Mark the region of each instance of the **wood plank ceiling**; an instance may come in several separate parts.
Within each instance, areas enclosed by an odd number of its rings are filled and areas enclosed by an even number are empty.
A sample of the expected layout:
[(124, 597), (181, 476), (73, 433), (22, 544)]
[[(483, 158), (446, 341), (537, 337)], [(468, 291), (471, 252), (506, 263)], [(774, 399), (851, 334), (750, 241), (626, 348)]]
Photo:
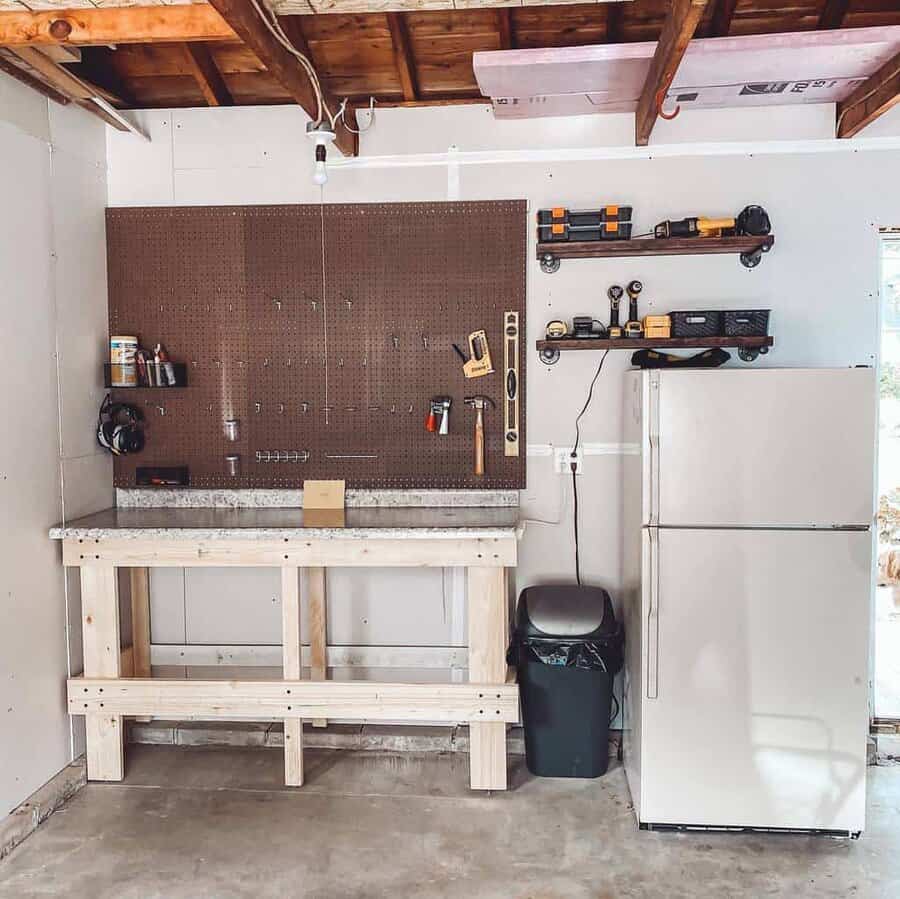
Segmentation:
[[(371, 95), (382, 104), (481, 102), (471, 65), (474, 51), (508, 48), (551, 47), (658, 40), (671, 4), (668, 0), (635, 0), (631, 2), (354, 14), (291, 15), (280, 18), (295, 44), (305, 41), (324, 86), (331, 95), (365, 105)], [(115, 48), (96, 46), (82, 48), (80, 63), (66, 65), (72, 73), (105, 89), (119, 108), (160, 108), (234, 104), (248, 105), (292, 103), (293, 99), (247, 46), (236, 39), (186, 43), (118, 43)], [(900, 24), (899, 0), (709, 0), (694, 36), (702, 37)], [(2, 0), (3, 9), (48, 6), (43, 0)]]

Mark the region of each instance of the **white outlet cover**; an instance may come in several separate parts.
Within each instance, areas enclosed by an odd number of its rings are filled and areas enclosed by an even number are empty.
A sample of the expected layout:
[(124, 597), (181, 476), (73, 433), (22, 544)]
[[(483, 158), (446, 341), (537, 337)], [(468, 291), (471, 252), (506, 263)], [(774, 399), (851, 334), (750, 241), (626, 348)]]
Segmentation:
[[(554, 447), (554, 469), (556, 473), (570, 475), (571, 473), (570, 467), (572, 447)], [(577, 466), (576, 475), (579, 476), (583, 474), (584, 458), (584, 452), (583, 447), (579, 447), (576, 456)]]

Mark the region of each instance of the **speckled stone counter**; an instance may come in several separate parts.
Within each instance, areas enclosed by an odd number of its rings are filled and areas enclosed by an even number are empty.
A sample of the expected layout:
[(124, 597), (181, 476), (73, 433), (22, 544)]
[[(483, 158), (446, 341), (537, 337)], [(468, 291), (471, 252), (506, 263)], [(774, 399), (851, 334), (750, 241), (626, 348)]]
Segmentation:
[(256, 540), (317, 539), (395, 539), (418, 538), (497, 539), (516, 535), (518, 510), (510, 507), (469, 508), (465, 507), (443, 508), (351, 507), (346, 510), (344, 526), (323, 527), (304, 523), (304, 514), (301, 508), (152, 508), (112, 508), (51, 528), (50, 538), (85, 540), (112, 539)]

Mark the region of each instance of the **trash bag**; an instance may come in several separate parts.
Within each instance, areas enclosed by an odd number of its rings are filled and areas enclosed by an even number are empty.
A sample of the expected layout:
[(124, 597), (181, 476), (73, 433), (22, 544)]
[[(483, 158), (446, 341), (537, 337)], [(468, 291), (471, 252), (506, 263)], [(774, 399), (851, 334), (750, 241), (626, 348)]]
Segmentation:
[(508, 660), (510, 665), (517, 665), (523, 661), (535, 661), (547, 665), (561, 667), (571, 667), (589, 670), (601, 670), (613, 677), (622, 668), (624, 636), (622, 626), (618, 625), (613, 633), (589, 640), (567, 640), (532, 637), (521, 637), (510, 649)]

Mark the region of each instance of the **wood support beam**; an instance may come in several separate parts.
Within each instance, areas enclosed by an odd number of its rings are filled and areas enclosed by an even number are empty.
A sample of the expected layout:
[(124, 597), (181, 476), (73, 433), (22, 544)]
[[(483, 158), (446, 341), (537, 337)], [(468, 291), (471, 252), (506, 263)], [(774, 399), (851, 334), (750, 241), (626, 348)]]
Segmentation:
[(115, 119), (94, 102), (93, 98), (101, 96), (103, 92), (82, 80), (46, 56), (40, 49), (33, 47), (20, 47), (10, 51), (14, 55), (17, 66), (20, 62), (32, 76), (48, 84), (51, 88), (75, 102), (88, 112), (98, 117), (105, 122), (122, 131), (128, 130), (125, 125)]
[[(323, 567), (314, 566), (307, 569), (308, 601), (308, 617), (310, 632), (310, 679), (314, 681), (325, 681), (327, 677), (327, 616), (326, 571)], [(317, 718), (312, 721), (313, 727), (325, 727), (328, 723), (326, 718)]]
[(0, 12), (0, 45), (11, 47), (62, 44), (81, 46), (160, 42), (217, 41), (237, 40), (234, 32), (211, 6), (203, 4), (163, 6), (69, 9), (57, 11), (27, 12)]
[(836, 115), (836, 138), (851, 138), (900, 101), (900, 53), (898, 53), (868, 79), (860, 85), (844, 100), (837, 104)]
[(610, 44), (614, 44), (622, 42), (622, 29), (624, 13), (624, 5), (619, 2), (608, 2), (606, 6), (607, 19), (606, 20), (606, 42)]
[(22, 68), (0, 54), (0, 70), (21, 83), (61, 105), (65, 105), (70, 102), (69, 98)]
[(193, 42), (185, 42), (182, 46), (188, 66), (204, 97), (208, 106), (233, 106), (233, 99), (218, 68), (208, 47), (204, 44)]
[[(269, 72), (285, 89), (313, 120), (317, 119), (317, 101), (314, 89), (300, 63), (270, 32), (249, 0), (212, 0), (212, 4), (248, 47), (253, 51)], [(358, 136), (345, 128), (342, 124), (337, 124), (335, 144), (345, 156), (356, 156), (358, 151)], [(323, 98), (326, 105), (334, 111), (339, 105), (334, 98), (326, 94)], [(348, 114), (352, 123), (352, 114), (348, 109)]]
[[(516, 41), (511, 11), (507, 6), (496, 10), (500, 49), (504, 50), (515, 49), (516, 45)], [(610, 4), (612, 6), (619, 4)]]
[(695, 32), (705, 9), (707, 0), (674, 0), (663, 27), (637, 107), (635, 123), (635, 139), (638, 146), (647, 146), (665, 94), (673, 80), (685, 52)]
[(732, 22), (737, 4), (737, 0), (715, 0), (715, 5), (712, 18), (707, 36), (712, 37), (722, 37), (727, 36), (730, 32)]
[(818, 22), (818, 28), (823, 30), (828, 29), (836, 29), (842, 27), (843, 21), (849, 7), (850, 0), (826, 0)]
[(403, 13), (387, 13), (387, 19), (391, 37), (397, 70), (403, 94), (404, 100), (413, 101), (418, 100), (418, 87), (413, 56), (412, 54), (407, 25)]

